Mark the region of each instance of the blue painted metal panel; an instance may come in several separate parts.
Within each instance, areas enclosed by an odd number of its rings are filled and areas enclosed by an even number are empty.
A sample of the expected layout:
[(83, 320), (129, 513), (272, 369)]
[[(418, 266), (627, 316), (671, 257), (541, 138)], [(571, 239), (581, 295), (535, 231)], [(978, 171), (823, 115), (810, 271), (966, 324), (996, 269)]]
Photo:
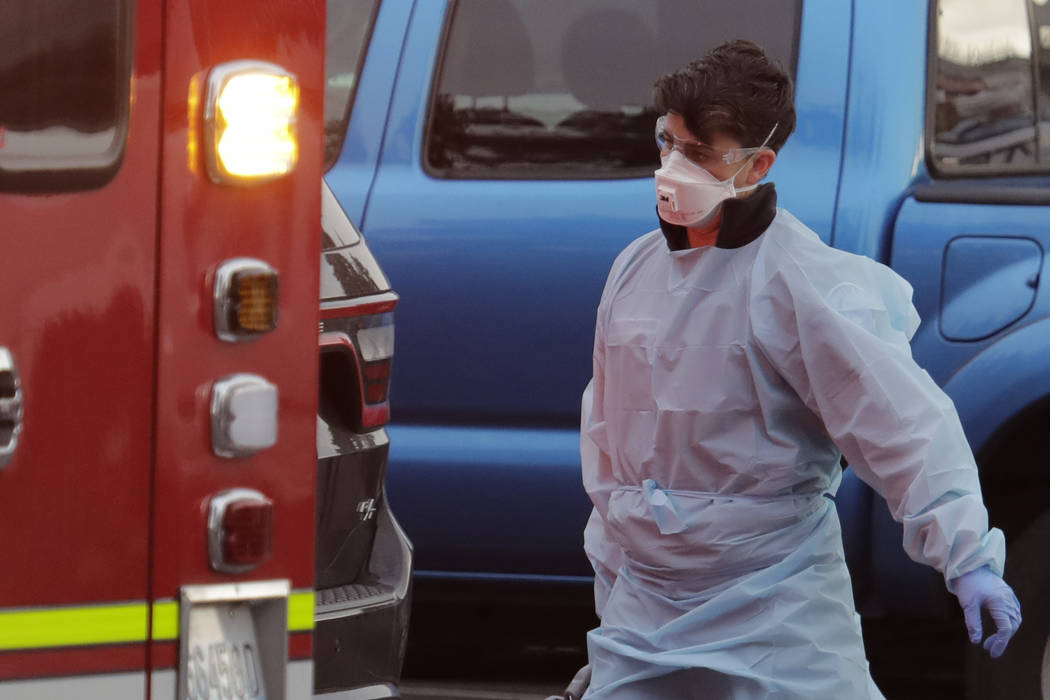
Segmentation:
[(943, 277), (943, 310), (941, 316), (941, 331), (948, 340), (967, 341), (978, 340), (999, 332), (1023, 317), (1034, 302), (1038, 277), (1042, 264), (1042, 251), (1036, 242), (1029, 239), (978, 237), (968, 236), (955, 239), (949, 245), (946, 252)]
[[(592, 572), (582, 562), (582, 532), (592, 506), (581, 484), (578, 463), (566, 463), (566, 455), (578, 452), (579, 436), (576, 430), (527, 430), (467, 427), (458, 428), (397, 425), (390, 428), (391, 442), (398, 450), (398, 466), (388, 471), (387, 488), (392, 508), (414, 543), (416, 569), (517, 573), (538, 568), (548, 575), (587, 575)], [(523, 457), (530, 461), (526, 468), (521, 465)]]
[[(1050, 322), (1044, 313), (1042, 319), (1015, 332), (999, 337), (997, 341), (988, 345), (967, 364), (951, 377), (945, 388), (954, 400), (972, 447), (979, 451), (999, 427), (1009, 418), (1016, 415), (1028, 406), (1050, 395)], [(1045, 290), (1041, 290), (1039, 297), (1046, 298)]]
[[(942, 387), (954, 373), (984, 350), (1002, 339), (1004, 335), (1050, 313), (1050, 298), (1045, 284), (1041, 285), (1029, 310), (1016, 323), (988, 338), (974, 342), (952, 342), (940, 333), (940, 314), (943, 306), (941, 282), (944, 253), (951, 241), (961, 236), (978, 236), (984, 238), (1012, 239), (1022, 231), (1044, 250), (1050, 246), (1050, 227), (1042, 223), (1050, 220), (1050, 207), (929, 203), (908, 200), (901, 209), (894, 235), (893, 268), (913, 285), (915, 303), (923, 322), (912, 343), (913, 355)], [(1002, 421), (1006, 416), (997, 416), (993, 405), (984, 419), (991, 422)], [(983, 279), (974, 277), (969, 283), (976, 288), (985, 283)], [(983, 298), (984, 303), (994, 306), (1000, 303), (996, 298)], [(1022, 285), (1021, 293), (1032, 291)], [(964, 424), (969, 433), (972, 426)]]
[(888, 256), (893, 220), (899, 206), (920, 171), (923, 158), (926, 52), (927, 3), (910, 0), (891, 0), (884, 2), (855, 2), (847, 120), (838, 208), (835, 218), (833, 242), (836, 247), (885, 261)]
[[(914, 302), (923, 322), (912, 342), (913, 356), (947, 392), (955, 403), (972, 448), (978, 451), (990, 435), (1032, 400), (1050, 394), (1050, 356), (1045, 352), (1047, 331), (1040, 336), (1024, 327), (1050, 314), (1050, 295), (1040, 288), (1029, 310), (1010, 326), (989, 337), (972, 342), (951, 341), (941, 333), (943, 263), (950, 244), (961, 236), (1011, 240), (1022, 231), (1044, 248), (1050, 243), (1050, 228), (1043, 225), (1050, 215), (1050, 207), (916, 202), (910, 198), (901, 206), (893, 236), (892, 267), (914, 286)], [(902, 527), (891, 521), (881, 501), (873, 507), (871, 526), (871, 589), (878, 594), (877, 606), (894, 612), (921, 615), (945, 613), (943, 586), (934, 572), (910, 562), (901, 549)], [(988, 316), (983, 307), (996, 310), (1003, 300), (981, 293), (970, 295), (975, 316)], [(975, 274), (971, 279), (954, 282), (956, 296), (968, 284), (975, 291), (997, 283)], [(1026, 294), (1023, 284), (1017, 291)]]
[[(402, 300), (398, 308), (389, 493), (414, 542), (420, 567), (476, 571), (505, 570), (508, 565), (521, 573), (589, 574), (580, 546), (580, 533), (588, 511), (580, 483), (576, 439), (551, 441), (554, 434), (575, 435), (581, 393), (589, 377), (594, 314), (607, 271), (614, 257), (630, 240), (656, 226), (652, 178), (587, 181), (474, 181), (434, 179), (421, 166), (427, 95), (435, 66), (446, 2), (417, 2), (409, 25), (377, 174), (364, 215), (364, 233)], [(840, 158), (851, 8), (838, 0), (810, 0), (804, 4), (797, 93), (800, 126), (773, 170), (783, 205), (829, 239)], [(487, 429), (515, 428), (525, 435), (509, 458), (487, 435)], [(519, 539), (526, 515), (532, 538), (551, 548), (506, 553), (507, 544)], [(461, 501), (463, 484), (484, 484), (488, 498)], [(566, 547), (574, 552), (572, 563), (562, 566), (559, 558)], [(342, 181), (330, 178), (334, 192), (343, 200)], [(444, 494), (451, 493), (457, 507), (449, 508)]]

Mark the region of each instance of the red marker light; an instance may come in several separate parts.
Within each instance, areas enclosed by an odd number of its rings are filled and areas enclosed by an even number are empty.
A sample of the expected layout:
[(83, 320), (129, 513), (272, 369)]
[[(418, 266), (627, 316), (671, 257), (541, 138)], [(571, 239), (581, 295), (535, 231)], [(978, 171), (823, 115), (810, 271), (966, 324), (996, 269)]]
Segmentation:
[(272, 557), (274, 548), (274, 502), (257, 491), (246, 489), (233, 489), (216, 495), (211, 499), (209, 521), (209, 554), (212, 566), (217, 571), (236, 573), (247, 571), (263, 563)]
[(387, 359), (376, 362), (365, 362), (363, 371), (365, 383), (365, 401), (369, 404), (381, 403), (387, 400), (391, 370), (391, 361)]
[(241, 500), (230, 503), (226, 510), (223, 525), (223, 557), (226, 562), (237, 566), (261, 564), (272, 556), (274, 533), (273, 502), (267, 499), (263, 501), (251, 500)]

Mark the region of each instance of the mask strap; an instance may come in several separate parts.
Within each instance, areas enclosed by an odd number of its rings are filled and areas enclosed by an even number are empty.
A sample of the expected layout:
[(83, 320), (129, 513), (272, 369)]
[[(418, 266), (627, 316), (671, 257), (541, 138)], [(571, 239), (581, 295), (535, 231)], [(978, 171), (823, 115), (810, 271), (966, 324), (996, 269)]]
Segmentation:
[(759, 148), (764, 148), (771, 138), (775, 132), (779, 125), (779, 121), (776, 122), (771, 130), (760, 146)]
[[(757, 156), (758, 151), (747, 158), (738, 170), (731, 176), (731, 181), (735, 182), (735, 179), (751, 160)], [(770, 132), (759, 147), (761, 149), (765, 147), (780, 124), (778, 120), (774, 125)], [(737, 193), (750, 191), (755, 189), (759, 186), (757, 182), (754, 184), (738, 188), (734, 186), (734, 191)]]

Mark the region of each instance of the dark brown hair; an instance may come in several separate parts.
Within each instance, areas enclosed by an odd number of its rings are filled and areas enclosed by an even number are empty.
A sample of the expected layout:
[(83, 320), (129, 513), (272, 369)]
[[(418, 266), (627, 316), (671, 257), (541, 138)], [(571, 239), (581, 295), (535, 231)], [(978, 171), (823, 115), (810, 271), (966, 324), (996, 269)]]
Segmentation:
[(747, 40), (735, 40), (721, 44), (699, 59), (678, 70), (661, 76), (654, 84), (653, 101), (660, 113), (675, 112), (681, 115), (690, 131), (699, 139), (710, 139), (712, 132), (720, 131), (738, 140), (745, 147), (759, 146), (777, 123), (777, 128), (766, 146), (778, 152), (796, 126), (792, 80), (781, 67), (770, 60), (759, 46)]

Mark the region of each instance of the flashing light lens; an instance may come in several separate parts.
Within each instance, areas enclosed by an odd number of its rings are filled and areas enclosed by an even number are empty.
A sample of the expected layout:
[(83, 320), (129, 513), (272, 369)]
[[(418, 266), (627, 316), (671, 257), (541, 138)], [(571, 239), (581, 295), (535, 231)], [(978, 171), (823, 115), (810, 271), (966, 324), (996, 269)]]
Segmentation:
[(215, 119), (215, 151), (222, 171), (235, 178), (267, 179), (291, 173), (299, 157), (296, 125), (299, 99), (299, 85), (293, 76), (265, 72), (260, 69), (234, 73), (222, 85), (216, 100)]

